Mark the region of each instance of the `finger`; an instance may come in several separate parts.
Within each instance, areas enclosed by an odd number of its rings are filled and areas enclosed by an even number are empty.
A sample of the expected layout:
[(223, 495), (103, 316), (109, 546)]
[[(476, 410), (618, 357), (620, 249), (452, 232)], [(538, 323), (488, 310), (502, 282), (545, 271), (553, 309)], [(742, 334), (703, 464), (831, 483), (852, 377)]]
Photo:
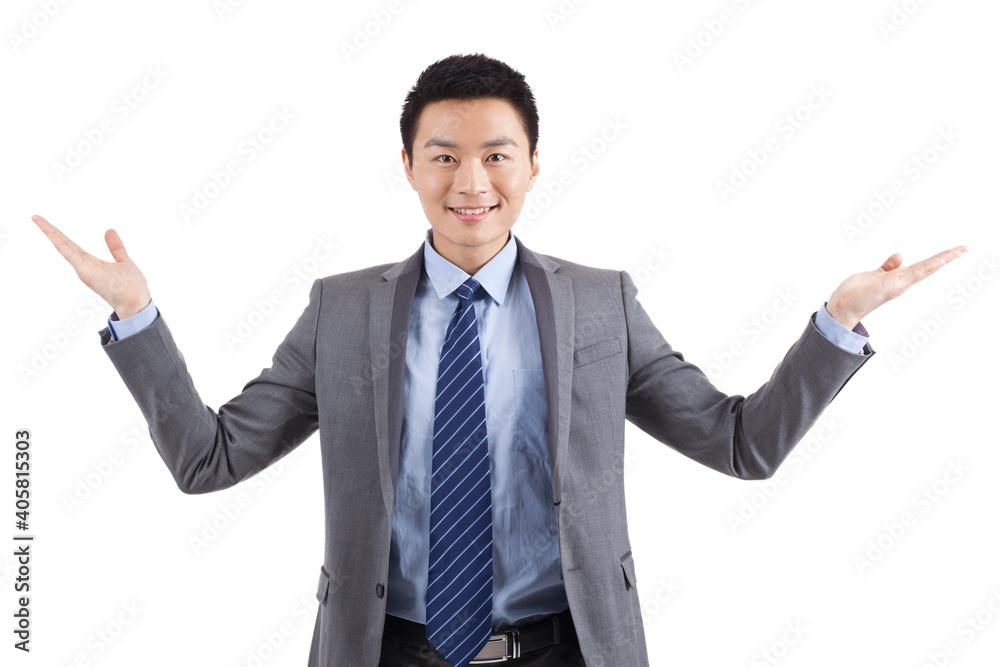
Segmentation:
[(894, 270), (900, 266), (902, 262), (902, 256), (898, 253), (893, 253), (879, 268), (884, 271), (890, 271)]
[(967, 246), (962, 245), (940, 252), (930, 257), (915, 263), (905, 269), (902, 276), (905, 286), (908, 287), (922, 280), (935, 272), (948, 263), (961, 255), (968, 250)]
[(60, 253), (76, 269), (81, 266), (87, 253), (57, 228), (41, 216), (36, 215), (31, 218), (36, 224), (46, 235)]
[(935, 258), (939, 258), (944, 260), (945, 264), (960, 256), (969, 250), (968, 246), (963, 244), (941, 252), (933, 256)]
[(911, 268), (912, 270), (923, 272), (923, 275), (928, 275), (960, 256), (967, 251), (967, 246), (961, 245), (951, 249), (940, 252), (920, 262), (915, 263)]
[(122, 241), (117, 233), (114, 229), (108, 229), (105, 235), (105, 241), (114, 259), (118, 262), (124, 262), (129, 260), (129, 258)]

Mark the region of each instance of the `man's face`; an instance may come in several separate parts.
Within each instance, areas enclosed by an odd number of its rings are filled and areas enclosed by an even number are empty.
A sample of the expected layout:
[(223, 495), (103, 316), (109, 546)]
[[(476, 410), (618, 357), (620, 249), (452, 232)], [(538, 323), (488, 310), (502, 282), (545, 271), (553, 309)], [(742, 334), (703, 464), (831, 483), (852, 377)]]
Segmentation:
[(496, 97), (474, 100), (445, 100), (429, 104), (421, 112), (413, 145), (413, 164), (411, 169), (404, 148), (402, 154), (407, 179), (418, 194), (425, 213), (432, 227), (434, 248), (447, 259), (482, 254), (484, 262), (506, 244), (508, 232), (518, 217), (527, 191), (532, 188), (539, 169), (536, 149), (533, 163), (529, 160), (528, 139), (516, 109), (507, 101)]

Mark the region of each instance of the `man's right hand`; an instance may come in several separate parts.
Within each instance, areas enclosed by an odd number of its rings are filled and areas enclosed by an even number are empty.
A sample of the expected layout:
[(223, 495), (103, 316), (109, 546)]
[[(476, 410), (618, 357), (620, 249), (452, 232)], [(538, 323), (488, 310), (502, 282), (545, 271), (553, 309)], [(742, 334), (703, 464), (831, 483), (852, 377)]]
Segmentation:
[(133, 316), (143, 310), (151, 300), (145, 277), (129, 257), (121, 240), (115, 230), (109, 229), (105, 234), (105, 241), (116, 262), (106, 262), (86, 252), (40, 215), (33, 215), (32, 219), (75, 270), (79, 279), (111, 306), (120, 320)]

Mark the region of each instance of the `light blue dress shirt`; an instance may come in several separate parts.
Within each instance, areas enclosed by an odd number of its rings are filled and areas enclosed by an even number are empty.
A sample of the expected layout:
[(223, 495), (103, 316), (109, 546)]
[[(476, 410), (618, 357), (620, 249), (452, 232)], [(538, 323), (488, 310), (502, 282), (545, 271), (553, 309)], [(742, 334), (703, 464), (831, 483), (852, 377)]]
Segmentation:
[[(539, 340), (533, 301), (517, 258), (517, 248), (512, 234), (503, 248), (473, 275), (489, 295), (473, 301), (482, 352), (493, 509), (493, 626), (495, 631), (568, 608), (560, 564), (547, 436), (547, 411)], [(389, 565), (387, 612), (420, 623), (425, 623), (434, 409), (439, 358), (448, 325), (459, 303), (454, 291), (470, 276), (433, 250), (430, 230), (424, 244), (424, 269), (417, 284), (410, 318), (404, 376), (404, 411), (399, 469)]]
[[(549, 458), (545, 387), (533, 301), (518, 259), (513, 233), (503, 248), (473, 276), (488, 294), (474, 301), (482, 350), (493, 505), (494, 549), (493, 629), (500, 630), (569, 608), (561, 573)], [(420, 623), (425, 623), (434, 402), (439, 357), (447, 327), (459, 301), (453, 291), (470, 276), (436, 252), (431, 244), (432, 230), (428, 230), (423, 248), (424, 267), (417, 285), (410, 316), (404, 378), (404, 414), (389, 563), (387, 612)], [(859, 352), (869, 339), (860, 322), (852, 332), (835, 321), (824, 307), (818, 308), (815, 324), (824, 336), (847, 351)], [(159, 315), (152, 301), (142, 312), (121, 321), (114, 312), (107, 322), (115, 342), (152, 324)]]

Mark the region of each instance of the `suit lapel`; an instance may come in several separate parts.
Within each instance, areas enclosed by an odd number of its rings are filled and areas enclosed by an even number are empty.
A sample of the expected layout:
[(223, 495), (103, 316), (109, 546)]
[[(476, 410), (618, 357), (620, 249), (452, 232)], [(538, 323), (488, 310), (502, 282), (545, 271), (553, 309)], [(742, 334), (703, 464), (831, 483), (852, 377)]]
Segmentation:
[(411, 309), (417, 284), (423, 265), (423, 244), (407, 259), (392, 266), (382, 274), (385, 281), (370, 288), (370, 311), (369, 328), (376, 434), (378, 447), (380, 480), (387, 516), (392, 516), (398, 468), (403, 410), (403, 397), (406, 343)]
[(557, 505), (561, 499), (561, 462), (567, 459), (575, 328), (575, 303), (571, 278), (556, 273), (559, 264), (547, 256), (537, 255), (523, 246), (519, 238), (515, 237), (519, 260), (531, 293), (538, 329), (548, 412), (548, 437), (554, 501)]
[[(380, 479), (387, 515), (392, 516), (398, 470), (404, 399), (405, 356), (410, 314), (417, 284), (423, 267), (423, 244), (407, 259), (393, 265), (381, 275), (386, 281), (371, 287), (369, 328), (376, 434), (380, 466)], [(560, 461), (564, 460), (568, 444), (575, 313), (572, 280), (556, 273), (559, 264), (547, 256), (537, 255), (528, 249), (515, 237), (519, 260), (532, 297), (538, 328), (548, 412), (548, 435), (554, 499), (557, 504), (561, 497)]]

